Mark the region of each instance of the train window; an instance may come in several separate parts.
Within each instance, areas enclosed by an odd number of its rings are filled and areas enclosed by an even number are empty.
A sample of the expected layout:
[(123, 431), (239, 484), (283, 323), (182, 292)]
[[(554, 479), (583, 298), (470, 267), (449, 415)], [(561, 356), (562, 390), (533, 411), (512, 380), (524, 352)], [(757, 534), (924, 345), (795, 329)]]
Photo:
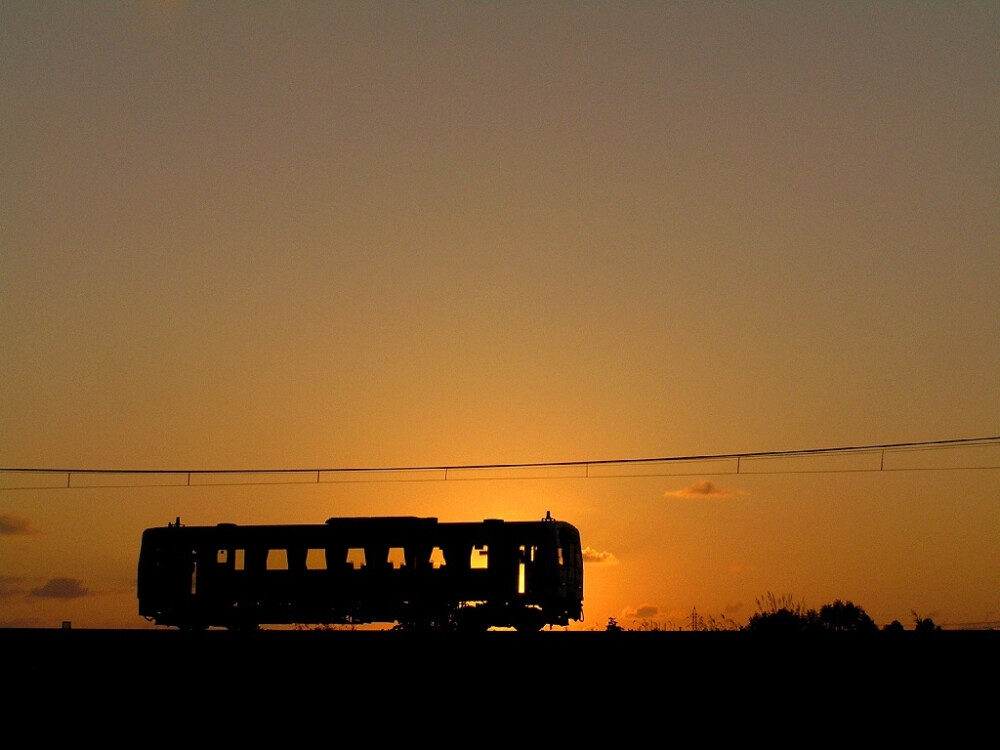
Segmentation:
[(476, 546), (474, 547), (471, 554), (470, 567), (473, 569), (488, 569), (488, 545), (484, 545), (480, 547)]
[(538, 556), (538, 547), (534, 545), (528, 546), (522, 544), (519, 548), (518, 581), (517, 594), (525, 594), (527, 590), (527, 585), (528, 575), (527, 568), (535, 562)]
[(306, 568), (312, 570), (319, 570), (326, 569), (326, 561), (325, 550), (323, 549), (310, 548), (307, 552), (306, 561)]
[(347, 555), (347, 562), (351, 564), (355, 570), (357, 570), (366, 565), (364, 548), (349, 548)]
[(393, 547), (389, 549), (388, 560), (392, 565), (394, 569), (399, 569), (405, 565), (405, 551), (403, 547)]
[(434, 547), (431, 553), (429, 561), (434, 569), (438, 569), (444, 564), (445, 560), (443, 552), (440, 547)]
[(245, 570), (245, 550), (241, 549), (236, 549), (234, 556), (235, 557), (234, 564), (234, 569), (240, 571)]
[(224, 549), (219, 549), (221, 550), (217, 550), (216, 563), (220, 565), (225, 565), (228, 561), (228, 550)]
[(269, 549), (267, 553), (267, 561), (266, 566), (267, 570), (288, 570), (288, 564), (287, 551), (283, 549)]
[(560, 567), (565, 565), (564, 552), (562, 545), (557, 547), (558, 557), (558, 564)]

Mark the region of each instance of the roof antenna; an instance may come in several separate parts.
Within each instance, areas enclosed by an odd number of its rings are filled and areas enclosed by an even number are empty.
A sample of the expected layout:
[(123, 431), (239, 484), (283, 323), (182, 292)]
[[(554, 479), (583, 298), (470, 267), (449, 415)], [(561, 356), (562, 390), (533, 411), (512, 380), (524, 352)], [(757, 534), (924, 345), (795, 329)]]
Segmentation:
[(551, 516), (551, 511), (547, 511), (546, 516), (543, 520), (546, 521), (551, 521), (553, 520)]

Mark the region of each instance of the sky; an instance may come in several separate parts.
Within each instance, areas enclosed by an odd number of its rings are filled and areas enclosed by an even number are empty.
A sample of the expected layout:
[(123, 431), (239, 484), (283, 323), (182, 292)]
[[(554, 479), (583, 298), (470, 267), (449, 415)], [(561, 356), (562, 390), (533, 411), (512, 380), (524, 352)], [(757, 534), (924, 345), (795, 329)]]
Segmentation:
[[(0, 8), (0, 627), (151, 627), (137, 614), (136, 569), (141, 531), (180, 518), (183, 523), (319, 523), (340, 515), (419, 515), (454, 520), (559, 518), (579, 527), (587, 553), (583, 627), (688, 628), (694, 613), (710, 623), (745, 622), (770, 595), (813, 609), (840, 599), (860, 605), (880, 625), (929, 617), (946, 625), (1000, 621), (1000, 450), (995, 443), (770, 459), (604, 465), (603, 461), (747, 454), (976, 439), (1000, 435), (1000, 5), (993, 2), (221, 2), (78, 3), (13, 0)], [(557, 467), (481, 472), (370, 473), (358, 481), (275, 481), (261, 470), (446, 467), (591, 461), (584, 474)], [(184, 471), (245, 470), (234, 479), (187, 483)], [(180, 471), (181, 475), (79, 475), (71, 470)]]

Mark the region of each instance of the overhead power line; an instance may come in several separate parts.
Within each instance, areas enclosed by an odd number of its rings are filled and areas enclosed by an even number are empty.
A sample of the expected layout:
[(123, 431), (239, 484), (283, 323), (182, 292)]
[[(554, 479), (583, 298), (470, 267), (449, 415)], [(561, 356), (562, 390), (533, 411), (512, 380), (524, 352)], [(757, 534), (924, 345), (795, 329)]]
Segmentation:
[[(34, 467), (0, 468), (0, 490), (148, 486), (213, 486), (237, 484), (290, 484), (371, 481), (429, 481), (519, 478), (621, 478), (638, 476), (748, 474), (832, 473), (1000, 469), (1000, 452), (974, 464), (917, 465), (892, 459), (909, 453), (957, 448), (1000, 447), (1000, 436), (988, 437), (833, 447), (793, 450), (568, 461), (450, 465), (428, 465), (367, 467), (232, 469), (140, 469), (42, 468)], [(817, 463), (794, 468), (782, 459), (818, 459)], [(844, 464), (843, 457), (863, 457), (868, 463)]]

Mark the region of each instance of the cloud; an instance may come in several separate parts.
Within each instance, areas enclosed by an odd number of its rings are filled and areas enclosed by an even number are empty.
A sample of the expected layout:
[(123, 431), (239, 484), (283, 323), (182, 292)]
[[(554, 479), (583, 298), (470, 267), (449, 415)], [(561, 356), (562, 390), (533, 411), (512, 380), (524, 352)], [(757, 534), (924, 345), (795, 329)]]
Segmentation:
[(46, 627), (47, 621), (41, 618), (35, 617), (19, 617), (8, 619), (0, 619), (0, 628), (37, 628)]
[(656, 618), (659, 614), (659, 610), (658, 606), (645, 604), (634, 609), (630, 608), (624, 610), (628, 617), (639, 619), (651, 619)]
[(0, 536), (39, 533), (31, 525), (30, 520), (10, 514), (0, 514)]
[(614, 565), (618, 562), (616, 557), (611, 552), (599, 552), (587, 546), (582, 552), (585, 563), (604, 564)]
[(668, 613), (661, 610), (657, 605), (643, 604), (636, 607), (628, 606), (622, 610), (619, 619), (628, 629), (645, 630), (669, 630), (677, 628)]
[(92, 594), (84, 585), (83, 581), (79, 579), (65, 578), (52, 578), (42, 586), (31, 590), (31, 595), (36, 597), (45, 598), (71, 599), (84, 597)]
[(744, 604), (741, 602), (733, 604), (727, 604), (724, 609), (724, 615), (731, 618), (735, 617), (740, 612), (744, 609)]
[(6, 576), (0, 576), (0, 599), (16, 596), (23, 593), (23, 587), (22, 589), (23, 580), (22, 578)]
[(748, 494), (741, 490), (729, 490), (722, 488), (710, 481), (706, 480), (702, 480), (680, 490), (668, 491), (664, 493), (664, 497), (691, 498), (728, 498), (739, 495), (743, 495)]

